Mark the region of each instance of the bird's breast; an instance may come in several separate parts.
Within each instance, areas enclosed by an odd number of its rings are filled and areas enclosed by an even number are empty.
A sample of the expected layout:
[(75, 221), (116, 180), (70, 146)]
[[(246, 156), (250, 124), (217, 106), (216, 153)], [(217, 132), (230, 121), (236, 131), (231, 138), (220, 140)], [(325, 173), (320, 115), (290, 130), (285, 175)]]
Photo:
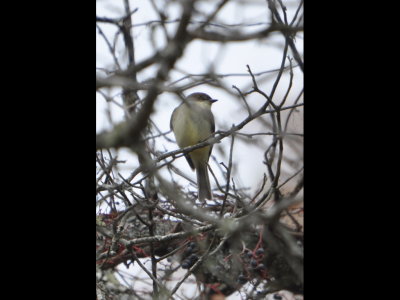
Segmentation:
[(174, 130), (177, 142), (180, 147), (185, 147), (189, 146), (194, 145), (205, 139), (211, 135), (211, 125), (205, 116), (207, 112), (201, 108), (190, 108), (186, 105), (182, 105), (177, 111), (173, 123)]

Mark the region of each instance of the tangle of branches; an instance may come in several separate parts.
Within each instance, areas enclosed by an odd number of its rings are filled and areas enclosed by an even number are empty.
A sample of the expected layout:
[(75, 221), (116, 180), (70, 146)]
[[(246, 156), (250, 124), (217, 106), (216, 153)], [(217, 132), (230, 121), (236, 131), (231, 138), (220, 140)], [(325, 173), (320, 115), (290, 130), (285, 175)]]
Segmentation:
[[(96, 299), (184, 299), (189, 288), (196, 299), (220, 299), (232, 295), (247, 299), (267, 299), (272, 296), (302, 299), (303, 287), (303, 164), (302, 153), (303, 137), (301, 119), (303, 108), (303, 90), (301, 86), (303, 67), (302, 51), (299, 47), (303, 29), (303, 1), (268, 0), (264, 1), (203, 1), (199, 0), (171, 1), (144, 0), (153, 13), (144, 21), (136, 21), (136, 17), (143, 12), (135, 1), (122, 0), (119, 17), (114, 17), (115, 8), (104, 6), (110, 14), (96, 15), (96, 33), (109, 59), (108, 65), (96, 66), (96, 84), (97, 102), (108, 125), (96, 132)], [(175, 107), (164, 103), (165, 99), (183, 99), (189, 90), (201, 91), (205, 88), (211, 92), (217, 91), (232, 100), (239, 113), (225, 124), (216, 115), (217, 131), (206, 140), (194, 146), (178, 149), (167, 124), (162, 128), (155, 116), (158, 106), (169, 112)], [(191, 56), (190, 48), (198, 42), (216, 45), (229, 51), (230, 45), (253, 42), (264, 47), (272, 47), (270, 41), (278, 38), (279, 61), (276, 68), (255, 72), (252, 64), (243, 65), (243, 71), (232, 73), (217, 72), (220, 57), (204, 72), (195, 74), (180, 64), (184, 57)], [(196, 183), (179, 164), (184, 154), (210, 144), (215, 145), (209, 165), (213, 188), (213, 200), (201, 204), (197, 199)], [(262, 19), (251, 22), (224, 22), (225, 8), (257, 5), (268, 13)], [(135, 56), (144, 38), (148, 44), (147, 57), (137, 60)], [(254, 165), (249, 166), (242, 157), (251, 158), (250, 147), (261, 155), (253, 159)], [(246, 186), (240, 178), (254, 175), (253, 186)], [(261, 176), (246, 173), (240, 170), (262, 170)], [(237, 83), (228, 86), (227, 79)], [(173, 11), (179, 16), (170, 17)]]

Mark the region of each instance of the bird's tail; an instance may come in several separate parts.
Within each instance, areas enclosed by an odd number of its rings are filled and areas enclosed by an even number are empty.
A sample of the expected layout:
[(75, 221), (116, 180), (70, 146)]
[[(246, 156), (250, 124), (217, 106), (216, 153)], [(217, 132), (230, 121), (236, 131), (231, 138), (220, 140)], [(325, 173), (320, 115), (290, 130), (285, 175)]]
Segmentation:
[(196, 167), (197, 180), (198, 186), (198, 195), (200, 202), (204, 202), (205, 198), (210, 199), (212, 199), (212, 197), (209, 179), (207, 167), (207, 164), (200, 164), (202, 165)]

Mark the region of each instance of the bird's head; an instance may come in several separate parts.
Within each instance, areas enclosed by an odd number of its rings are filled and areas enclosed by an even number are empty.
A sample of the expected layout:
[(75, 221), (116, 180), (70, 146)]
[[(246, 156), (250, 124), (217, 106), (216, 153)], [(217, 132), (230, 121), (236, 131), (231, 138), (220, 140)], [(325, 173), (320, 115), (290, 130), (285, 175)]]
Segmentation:
[(193, 101), (201, 103), (208, 103), (211, 107), (211, 103), (212, 104), (218, 100), (216, 99), (214, 99), (210, 97), (210, 96), (205, 93), (197, 92), (198, 93), (193, 93), (188, 96), (187, 99), (189, 101)]

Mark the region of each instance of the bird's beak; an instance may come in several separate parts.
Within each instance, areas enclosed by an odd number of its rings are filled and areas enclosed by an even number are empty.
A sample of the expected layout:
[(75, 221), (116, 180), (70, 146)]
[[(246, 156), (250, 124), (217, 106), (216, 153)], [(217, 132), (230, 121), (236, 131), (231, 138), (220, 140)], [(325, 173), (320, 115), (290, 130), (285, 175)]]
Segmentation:
[(213, 99), (209, 100), (211, 103), (214, 103), (218, 101), (217, 99)]

